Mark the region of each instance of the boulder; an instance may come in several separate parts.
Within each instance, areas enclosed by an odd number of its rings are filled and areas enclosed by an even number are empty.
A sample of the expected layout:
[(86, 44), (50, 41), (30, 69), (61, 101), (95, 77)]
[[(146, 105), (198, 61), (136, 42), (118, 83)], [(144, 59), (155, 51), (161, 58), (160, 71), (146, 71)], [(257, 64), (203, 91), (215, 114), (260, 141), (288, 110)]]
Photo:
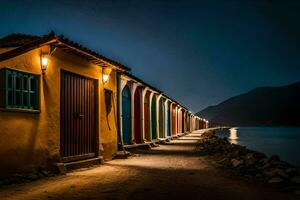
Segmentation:
[(253, 157), (257, 159), (263, 159), (267, 157), (264, 153), (258, 152), (254, 151), (256, 152), (253, 152)]
[(201, 146), (200, 145), (199, 150), (204, 150), (205, 148)]
[(239, 156), (240, 153), (239, 150), (235, 150), (233, 153), (234, 158), (235, 157)]
[(221, 164), (227, 161), (227, 158), (224, 158), (218, 161), (216, 162), (219, 164)]
[(287, 178), (289, 177), (288, 174), (286, 174), (284, 170), (280, 169), (277, 171), (277, 173), (280, 177)]
[(232, 159), (231, 162), (231, 163), (234, 168), (240, 166), (242, 163), (243, 165), (243, 160)]
[(274, 177), (270, 179), (269, 179), (268, 183), (280, 183), (284, 180), (278, 177)]
[(264, 165), (268, 162), (268, 158), (263, 158), (258, 161)]
[(262, 166), (262, 169), (266, 169), (271, 167), (271, 163), (268, 162), (266, 163)]
[(262, 173), (265, 175), (269, 177), (279, 176), (280, 177), (287, 178), (288, 176), (285, 172), (285, 171), (281, 169), (276, 168), (274, 169), (266, 170)]
[(31, 180), (36, 180), (40, 178), (37, 174), (31, 174), (33, 175), (29, 175), (28, 178)]
[(254, 157), (252, 153), (248, 153), (247, 155), (246, 153), (245, 160), (245, 164), (248, 166), (254, 165), (257, 161), (255, 157)]
[(269, 158), (269, 162), (272, 161), (280, 161), (280, 157), (277, 155), (273, 155)]
[[(263, 153), (247, 149), (246, 147), (238, 145), (232, 144), (228, 142), (227, 138), (219, 138), (208, 133), (203, 135), (201, 147), (205, 148), (200, 152), (207, 151), (208, 155), (213, 155), (213, 159), (216, 159), (216, 164), (221, 167), (225, 167), (234, 168), (240, 175), (251, 178), (255, 178), (255, 179), (273, 184), (284, 183), (288, 183), (289, 186), (298, 187), (290, 191), (299, 190), (300, 178), (300, 169), (292, 166), (286, 162), (282, 161), (279, 156), (275, 155), (268, 157)], [(287, 184), (279, 184), (283, 186)]]
[(300, 184), (300, 176), (296, 176), (292, 178), (291, 181), (295, 183)]
[(285, 169), (285, 172), (290, 175), (292, 176), (296, 176), (298, 173), (297, 174), (297, 169), (289, 167)]

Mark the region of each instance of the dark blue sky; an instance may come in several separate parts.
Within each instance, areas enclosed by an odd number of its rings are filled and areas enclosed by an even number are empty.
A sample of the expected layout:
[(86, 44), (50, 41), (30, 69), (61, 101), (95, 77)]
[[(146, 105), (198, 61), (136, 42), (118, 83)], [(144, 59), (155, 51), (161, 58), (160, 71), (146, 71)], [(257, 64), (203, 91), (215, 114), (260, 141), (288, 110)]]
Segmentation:
[(255, 87), (268, 85), (273, 86), (288, 84), (300, 80), (300, 24), (300, 4), (295, 1), (237, 1), (177, 1), (144, 1), (140, 0), (132, 1), (74, 1), (49, 1), (45, 0), (33, 1), (6, 1), (0, 0), (0, 37), (11, 33), (46, 34), (53, 30), (58, 35), (62, 34), (75, 41), (104, 55), (132, 68), (133, 74), (160, 89), (195, 112), (200, 110), (210, 105), (216, 104), (232, 96), (249, 90)]

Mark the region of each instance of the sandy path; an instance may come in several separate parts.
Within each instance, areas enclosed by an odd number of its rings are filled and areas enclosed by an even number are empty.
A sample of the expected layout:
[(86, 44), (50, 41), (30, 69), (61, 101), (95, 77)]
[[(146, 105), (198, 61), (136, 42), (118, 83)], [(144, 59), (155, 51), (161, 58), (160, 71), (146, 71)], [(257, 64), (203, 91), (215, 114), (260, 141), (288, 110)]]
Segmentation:
[(155, 200), (160, 199), (254, 199), (273, 199), (294, 199), (293, 196), (264, 188), (260, 185), (249, 183), (231, 176), (214, 167), (210, 163), (206, 158), (197, 156), (194, 151), (197, 141), (200, 137), (201, 131), (198, 131), (171, 142), (170, 144), (161, 146), (147, 151), (142, 151), (138, 154), (126, 160), (116, 160), (110, 161), (98, 167), (76, 171), (64, 176), (54, 177), (23, 184), (6, 186), (0, 189), (0, 200), (53, 199), (105, 199), (109, 200), (118, 199), (151, 199)]

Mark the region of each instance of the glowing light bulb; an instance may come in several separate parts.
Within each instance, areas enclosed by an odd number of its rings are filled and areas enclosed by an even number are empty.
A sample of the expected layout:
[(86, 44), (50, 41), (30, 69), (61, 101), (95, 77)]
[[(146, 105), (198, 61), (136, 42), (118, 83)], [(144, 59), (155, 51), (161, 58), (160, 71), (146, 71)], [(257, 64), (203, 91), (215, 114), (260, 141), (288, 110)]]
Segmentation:
[(107, 82), (109, 78), (109, 75), (105, 74), (104, 73), (102, 79), (103, 77), (103, 82)]

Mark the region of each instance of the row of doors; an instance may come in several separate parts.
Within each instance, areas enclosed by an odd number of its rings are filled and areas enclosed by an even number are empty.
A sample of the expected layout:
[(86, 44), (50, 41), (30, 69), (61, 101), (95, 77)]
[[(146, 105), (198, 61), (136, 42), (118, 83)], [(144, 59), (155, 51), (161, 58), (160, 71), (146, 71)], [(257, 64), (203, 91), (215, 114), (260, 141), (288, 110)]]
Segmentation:
[[(156, 119), (157, 115), (156, 102), (156, 95), (153, 96), (151, 106), (150, 108), (150, 92), (145, 93), (144, 108), (144, 115), (145, 137), (148, 140), (157, 139), (158, 136), (162, 138), (165, 129), (167, 136), (171, 136), (170, 117), (170, 109), (165, 109), (164, 103), (163, 99), (160, 99), (159, 106), (159, 111), (158, 115), (159, 119), (159, 131), (158, 129), (159, 135), (157, 134), (157, 126)], [(126, 85), (122, 92), (122, 118), (123, 136), (123, 140), (124, 144), (131, 144), (132, 140), (132, 128), (131, 121), (132, 117), (131, 112), (132, 114), (132, 107), (131, 109), (132, 103), (130, 87)], [(141, 128), (141, 109), (140, 111), (141, 105), (141, 88), (138, 87), (134, 94), (134, 131), (135, 143), (142, 143)], [(164, 117), (164, 112), (167, 117), (165, 120)], [(150, 112), (151, 114), (151, 121), (150, 118)], [(166, 121), (163, 123), (164, 120)]]
[[(125, 87), (122, 92), (122, 118), (123, 136), (123, 140), (124, 144), (130, 144), (132, 139), (131, 136), (131, 132), (132, 128), (131, 121), (132, 116), (131, 113), (132, 108), (131, 107), (131, 94), (130, 90), (128, 86), (125, 86)], [(134, 95), (134, 122), (135, 137), (136, 143), (140, 143), (142, 142), (142, 138), (139, 130), (141, 130), (141, 115), (140, 117), (141, 109), (140, 94), (139, 89), (137, 89)]]
[[(61, 76), (61, 111), (60, 152), (63, 161), (69, 161), (87, 158), (96, 156), (98, 149), (98, 114), (98, 84), (97, 80), (89, 78), (66, 71), (62, 71)], [(146, 139), (150, 140), (158, 138), (157, 131), (156, 116), (156, 95), (154, 95), (152, 100), (151, 109), (149, 109), (150, 103), (150, 92), (147, 92), (144, 104), (145, 114), (144, 118), (145, 132)], [(131, 105), (131, 93), (129, 87), (125, 86), (122, 92), (122, 114), (123, 140), (125, 144), (130, 144), (132, 140), (131, 135), (132, 126), (131, 123)], [(141, 128), (141, 100), (141, 88), (138, 87), (134, 95), (134, 135), (136, 143), (142, 143), (142, 137), (140, 132)], [(163, 99), (160, 99), (159, 106), (159, 137), (163, 137), (164, 129), (169, 137), (171, 133), (175, 124), (170, 128), (170, 113), (171, 111), (168, 105), (166, 110), (165, 108)], [(168, 117), (165, 119), (166, 127), (163, 126), (164, 114)], [(152, 123), (150, 125), (150, 111), (151, 113), (151, 119)]]

